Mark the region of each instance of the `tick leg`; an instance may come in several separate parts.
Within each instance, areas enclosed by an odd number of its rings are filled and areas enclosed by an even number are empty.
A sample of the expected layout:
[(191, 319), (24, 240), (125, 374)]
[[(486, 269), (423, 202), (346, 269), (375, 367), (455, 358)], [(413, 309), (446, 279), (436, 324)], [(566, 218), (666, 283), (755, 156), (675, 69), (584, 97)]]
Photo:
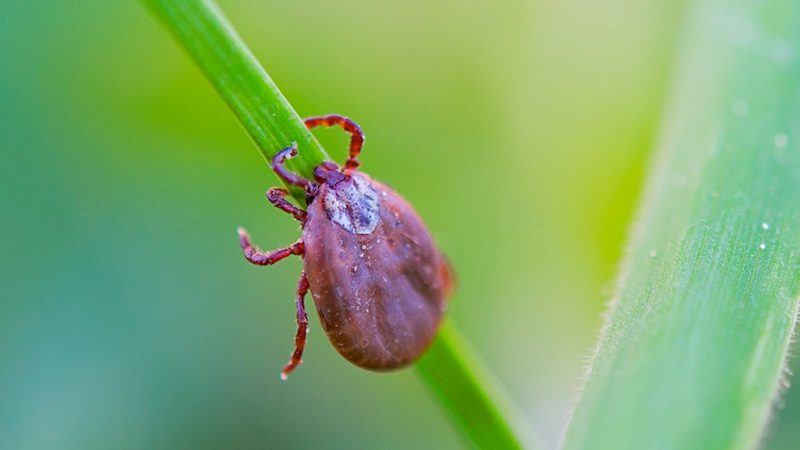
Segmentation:
[(291, 255), (302, 255), (304, 252), (304, 246), (302, 241), (298, 241), (286, 248), (274, 250), (265, 254), (255, 247), (251, 245), (248, 234), (242, 227), (238, 229), (240, 243), (246, 259), (253, 264), (262, 266), (271, 265)]
[(305, 296), (309, 288), (309, 284), (305, 272), (302, 272), (297, 287), (296, 307), (297, 321), (297, 329), (295, 339), (295, 348), (290, 360), (281, 372), (281, 379), (286, 380), (289, 374), (302, 363), (302, 357), (305, 345), (308, 325), (308, 321), (304, 303)]
[(297, 220), (302, 223), (305, 223), (306, 217), (306, 211), (302, 210), (291, 203), (284, 198), (289, 193), (285, 189), (279, 188), (272, 188), (267, 191), (266, 195), (269, 201), (276, 207), (292, 215)]
[(294, 158), (298, 153), (298, 149), (295, 142), (292, 146), (284, 148), (273, 157), (271, 161), (271, 166), (274, 172), (289, 185), (297, 186), (309, 192), (309, 190), (312, 183), (308, 180), (298, 175), (292, 173), (287, 170), (284, 165), (286, 160)]
[(358, 167), (359, 163), (357, 158), (361, 151), (365, 138), (364, 134), (359, 125), (347, 117), (335, 114), (305, 118), (304, 121), (308, 129), (312, 129), (319, 126), (331, 127), (336, 125), (340, 126), (351, 135), (351, 139), (349, 149), (349, 156), (345, 164), (345, 170), (352, 170)]

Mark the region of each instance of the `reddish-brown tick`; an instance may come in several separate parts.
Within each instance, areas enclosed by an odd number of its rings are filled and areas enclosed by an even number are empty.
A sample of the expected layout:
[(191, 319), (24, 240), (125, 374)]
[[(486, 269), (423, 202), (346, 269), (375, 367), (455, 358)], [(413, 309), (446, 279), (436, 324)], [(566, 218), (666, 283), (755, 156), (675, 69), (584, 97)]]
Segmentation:
[(284, 198), (288, 193), (285, 189), (271, 188), (266, 195), (272, 204), (291, 215), (302, 224), (302, 238), (288, 247), (264, 254), (252, 246), (246, 232), (239, 228), (240, 243), (246, 259), (255, 265), (271, 265), (291, 255), (301, 255), (304, 265), (297, 288), (297, 329), (293, 356), (280, 374), (284, 380), (301, 362), (308, 322), (303, 299), (310, 288), (323, 329), (338, 352), (357, 366), (372, 370), (389, 370), (405, 366), (418, 358), (433, 340), (445, 310), (453, 279), (450, 267), (436, 246), (422, 221), (410, 205), (394, 191), (356, 170), (364, 136), (359, 126), (349, 119), (336, 114), (304, 119), (308, 128), (339, 125), (351, 135), (349, 156), (343, 168), (328, 160), (314, 169), (314, 181), (308, 180), (290, 172), (284, 166), (284, 162), (298, 154), (296, 146), (283, 149), (272, 158), (272, 168), (286, 183), (304, 189), (307, 199), (307, 211), (296, 207)]

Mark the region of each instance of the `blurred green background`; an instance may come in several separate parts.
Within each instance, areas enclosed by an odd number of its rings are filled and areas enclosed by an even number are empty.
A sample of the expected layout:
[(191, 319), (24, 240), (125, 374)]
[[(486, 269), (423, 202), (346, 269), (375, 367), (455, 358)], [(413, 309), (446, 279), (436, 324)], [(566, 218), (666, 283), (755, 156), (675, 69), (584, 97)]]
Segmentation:
[[(244, 225), (263, 248), (282, 246), (298, 237), (297, 223), (267, 204), (262, 192), (278, 183), (227, 108), (169, 34), (139, 2), (57, 2), (6, 0), (1, 5), (0, 121), (2, 228), (0, 239), (0, 448), (461, 448), (461, 442), (412, 369), (381, 376), (354, 368), (333, 351), (314, 315), (304, 365), (285, 383), (277, 377), (292, 348), (294, 325), (293, 291), (301, 263), (296, 259), (265, 270), (245, 263), (236, 241), (235, 226)], [(679, 24), (680, 4), (653, 0), (552, 0), (496, 2), (333, 2), (295, 1), (220, 1), (224, 11), (301, 115), (338, 112), (356, 119), (367, 133), (363, 170), (397, 188), (418, 208), (459, 273), (459, 289), (449, 313), (552, 448), (558, 442), (602, 319), (664, 103)], [(765, 441), (767, 449), (790, 449), (800, 437), (800, 393), (790, 392)], [(316, 133), (330, 153), (341, 159), (347, 138), (336, 130)]]

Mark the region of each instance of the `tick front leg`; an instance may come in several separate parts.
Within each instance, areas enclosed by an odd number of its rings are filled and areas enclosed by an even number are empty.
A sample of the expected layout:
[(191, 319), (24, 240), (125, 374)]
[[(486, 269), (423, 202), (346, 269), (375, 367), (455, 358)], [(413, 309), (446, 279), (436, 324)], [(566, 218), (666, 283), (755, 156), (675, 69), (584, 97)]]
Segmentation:
[(359, 125), (350, 119), (346, 117), (336, 114), (331, 114), (322, 116), (305, 118), (304, 122), (309, 130), (319, 126), (331, 127), (336, 125), (340, 126), (351, 135), (351, 139), (349, 149), (349, 156), (345, 164), (345, 170), (352, 170), (358, 167), (359, 163), (357, 158), (361, 151), (365, 138), (364, 134)]
[(304, 224), (306, 219), (306, 211), (303, 210), (297, 207), (285, 199), (284, 197), (288, 195), (288, 191), (281, 188), (272, 188), (267, 191), (266, 195), (269, 201), (276, 207), (292, 215), (297, 220)]
[(271, 161), (271, 165), (274, 172), (289, 185), (297, 186), (308, 192), (312, 189), (313, 183), (306, 179), (298, 175), (289, 172), (284, 165), (285, 161), (294, 158), (298, 153), (297, 143), (293, 143), (292, 146), (283, 149), (274, 155)]
[(286, 248), (276, 250), (266, 253), (262, 252), (251, 244), (247, 232), (242, 228), (238, 229), (240, 243), (246, 259), (253, 264), (262, 266), (271, 265), (291, 255), (303, 255), (304, 251), (304, 246), (302, 241), (298, 241)]
[(309, 284), (305, 272), (302, 272), (297, 287), (296, 307), (297, 321), (297, 329), (295, 339), (295, 349), (290, 360), (281, 372), (281, 380), (287, 380), (289, 374), (302, 363), (302, 357), (305, 345), (307, 333), (308, 323), (307, 315), (305, 309), (304, 298), (309, 288)]

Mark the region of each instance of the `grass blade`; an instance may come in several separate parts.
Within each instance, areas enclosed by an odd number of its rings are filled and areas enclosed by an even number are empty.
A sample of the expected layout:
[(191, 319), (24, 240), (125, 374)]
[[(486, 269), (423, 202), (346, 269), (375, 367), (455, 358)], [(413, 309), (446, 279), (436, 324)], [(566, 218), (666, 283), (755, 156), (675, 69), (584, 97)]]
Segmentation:
[[(277, 87), (246, 46), (214, 2), (199, 0), (178, 1), (174, 0), (144, 0), (169, 28), (199, 66), (237, 117), (267, 162), (280, 150), (296, 142), (301, 151), (299, 156), (287, 162), (287, 166), (308, 178), (313, 178), (312, 168), (324, 161), (330, 159)], [(298, 201), (305, 202), (305, 195), (297, 189), (292, 189), (293, 194)]]
[(522, 424), (522, 416), (516, 411), (504, 392), (500, 391), (489, 373), (485, 371), (469, 345), (450, 321), (446, 320), (443, 324), (435, 341), (416, 365), (420, 375), (427, 383), (431, 391), (439, 400), (444, 408), (448, 411), (461, 432), (474, 447), (495, 449), (541, 448), (541, 442)]
[[(263, 155), (269, 160), (277, 151), (293, 142), (297, 142), (300, 150), (299, 156), (291, 161), (291, 168), (311, 179), (313, 167), (328, 158), (323, 149), (306, 129), (301, 120), (213, 2), (197, 0), (144, 0), (172, 31), (201, 68), (236, 115)], [(507, 402), (502, 400), (486, 371), (470, 352), (452, 324), (445, 324), (439, 336), (428, 353), (416, 367), (466, 441), (479, 448), (523, 448), (522, 440), (512, 424), (520, 424)], [(298, 201), (305, 202), (303, 192), (292, 190)]]
[(800, 5), (787, 0), (743, 1), (700, 0), (694, 5), (686, 31), (672, 98), (653, 171), (609, 319), (597, 349), (586, 384), (566, 435), (564, 449), (748, 449), (756, 446), (766, 424), (779, 386), (795, 321), (800, 287), (800, 144), (800, 26)]

